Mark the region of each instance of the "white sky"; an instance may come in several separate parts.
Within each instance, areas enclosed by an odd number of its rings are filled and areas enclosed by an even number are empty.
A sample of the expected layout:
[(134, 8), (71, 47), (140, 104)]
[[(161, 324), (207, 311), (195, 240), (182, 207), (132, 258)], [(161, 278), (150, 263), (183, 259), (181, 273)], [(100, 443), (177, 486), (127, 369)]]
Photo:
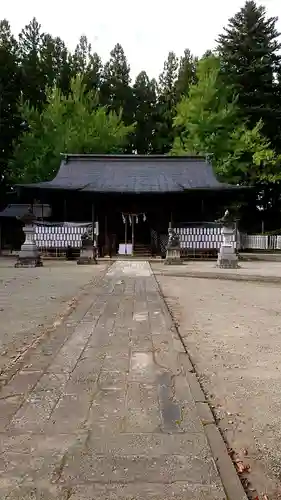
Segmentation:
[[(5, 0), (1, 0), (0, 19), (7, 18), (11, 25), (13, 32), (17, 35), (22, 28), (35, 16), (42, 26), (43, 30), (63, 39), (69, 48), (73, 50), (81, 34), (85, 34), (92, 45), (104, 61), (108, 59), (110, 51), (117, 42), (121, 43), (130, 64), (132, 77), (144, 69), (150, 77), (157, 77), (161, 71), (168, 52), (172, 49), (179, 57), (185, 48), (189, 48), (193, 54), (200, 56), (208, 49), (212, 49), (215, 40), (227, 23), (228, 18), (237, 12), (244, 4), (243, 0), (158, 0), (79, 0)], [(266, 6), (269, 16), (279, 16), (278, 28), (281, 32), (281, 0), (263, 0), (262, 4)]]

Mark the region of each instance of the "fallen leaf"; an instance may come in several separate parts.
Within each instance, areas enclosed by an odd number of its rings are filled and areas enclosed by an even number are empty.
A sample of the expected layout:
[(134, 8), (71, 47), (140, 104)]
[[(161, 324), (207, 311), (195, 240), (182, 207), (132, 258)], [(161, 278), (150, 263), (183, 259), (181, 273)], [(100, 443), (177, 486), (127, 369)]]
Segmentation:
[(246, 464), (245, 464), (240, 460), (235, 460), (235, 461), (237, 468), (238, 473), (240, 474), (251, 471), (250, 470), (250, 465)]

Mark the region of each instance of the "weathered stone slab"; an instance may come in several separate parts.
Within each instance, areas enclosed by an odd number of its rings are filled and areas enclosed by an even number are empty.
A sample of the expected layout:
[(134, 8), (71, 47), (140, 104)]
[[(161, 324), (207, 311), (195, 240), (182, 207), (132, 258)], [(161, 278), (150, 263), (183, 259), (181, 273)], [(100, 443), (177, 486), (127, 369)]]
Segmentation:
[(126, 428), (126, 432), (136, 433), (143, 432), (160, 432), (161, 418), (158, 399), (157, 386), (155, 385), (141, 384), (136, 382), (128, 383), (127, 400), (127, 409)]
[(80, 482), (108, 483), (115, 482), (121, 482), (128, 483), (137, 482), (150, 483), (157, 482), (170, 483), (176, 481), (182, 481), (195, 484), (206, 485), (219, 483), (211, 457), (206, 456), (202, 457), (195, 455), (191, 457), (184, 454), (154, 456), (153, 453), (146, 455), (127, 455), (123, 453), (114, 456), (109, 454), (103, 455), (96, 454), (95, 451), (76, 455), (72, 455), (67, 458), (61, 479), (71, 484), (76, 484)]
[(48, 424), (45, 428), (46, 432), (51, 433), (51, 432), (62, 433), (62, 432), (69, 433), (74, 433), (83, 428), (85, 422), (89, 411), (91, 398), (89, 394), (85, 392), (72, 394), (64, 394), (60, 399), (50, 417)]
[(16, 430), (22, 432), (41, 432), (45, 426), (53, 410), (57, 403), (58, 397), (56, 392), (40, 391), (35, 393), (31, 393), (11, 421), (8, 428), (11, 430)]
[(96, 484), (74, 488), (70, 500), (126, 500), (130, 499), (139, 500), (208, 500), (212, 499), (219, 500), (225, 500), (225, 496), (220, 487), (212, 486), (214, 487), (203, 486), (186, 483), (163, 484), (162, 482), (149, 484), (142, 482), (130, 484), (112, 484), (108, 485), (102, 484)]

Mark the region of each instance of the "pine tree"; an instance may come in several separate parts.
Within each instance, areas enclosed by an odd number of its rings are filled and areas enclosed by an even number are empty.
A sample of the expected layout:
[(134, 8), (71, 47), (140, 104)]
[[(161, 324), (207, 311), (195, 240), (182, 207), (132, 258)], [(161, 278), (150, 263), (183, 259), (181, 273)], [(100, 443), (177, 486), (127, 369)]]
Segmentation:
[(73, 68), (74, 73), (82, 75), (85, 74), (88, 64), (89, 58), (91, 51), (91, 45), (88, 41), (87, 37), (85, 35), (81, 36), (79, 42), (76, 47), (74, 53), (72, 60)]
[(118, 42), (111, 52), (109, 61), (105, 64), (102, 77), (101, 94), (101, 102), (104, 104), (109, 106), (111, 110), (118, 111), (123, 108), (123, 115), (125, 123), (132, 122), (132, 92), (130, 86), (130, 66), (129, 66), (122, 46)]
[(184, 54), (180, 60), (177, 78), (175, 85), (176, 87), (176, 94), (178, 100), (183, 95), (188, 95), (189, 89), (192, 84), (196, 83), (196, 71), (197, 59), (191, 53), (189, 49), (185, 49)]
[(74, 77), (77, 75), (83, 76), (83, 80), (88, 90), (94, 90), (98, 91), (100, 87), (101, 83), (102, 64), (101, 59), (96, 52), (92, 53), (92, 49), (91, 45), (88, 41), (87, 37), (83, 35), (80, 38), (79, 42), (76, 47), (74, 54), (72, 58), (72, 73)]
[(58, 37), (54, 38), (48, 34), (44, 34), (42, 37), (42, 44), (40, 48), (39, 57), (40, 64), (44, 77), (45, 86), (52, 87), (50, 86), (56, 85), (64, 92), (69, 92), (71, 76), (71, 62), (69, 53), (64, 42)]
[(281, 103), (277, 90), (276, 73), (280, 65), (281, 56), (278, 52), (281, 47), (278, 38), (279, 34), (276, 29), (277, 18), (267, 18), (265, 8), (257, 5), (251, 0), (246, 2), (244, 7), (231, 19), (224, 33), (218, 38), (218, 51), (221, 57), (223, 74), (226, 84), (231, 85), (239, 97), (238, 102), (242, 116), (248, 119), (250, 125), (254, 126), (261, 118), (264, 125), (263, 131), (272, 142), (274, 146), (278, 146), (281, 128)]
[(46, 95), (45, 91), (46, 83), (45, 74), (40, 61), (40, 54), (44, 37), (43, 33), (41, 31), (41, 26), (34, 17), (31, 22), (26, 26), (19, 35), (19, 52), (21, 65), (22, 81), (23, 99), (29, 101), (31, 105), (41, 109), (46, 100)]
[(12, 35), (9, 23), (5, 20), (0, 22), (0, 202), (3, 202), (5, 191), (7, 186), (8, 166), (8, 162), (13, 153), (14, 142), (17, 138), (20, 132), (21, 117), (18, 110), (18, 106), (21, 90), (20, 76), (18, 62), (18, 47), (16, 41)]
[(102, 62), (100, 57), (96, 52), (89, 54), (89, 60), (84, 80), (88, 89), (90, 90), (94, 90), (98, 91), (99, 90), (101, 85), (102, 69)]
[(149, 78), (145, 71), (142, 71), (136, 78), (133, 88), (134, 104), (134, 122), (137, 124), (133, 138), (133, 150), (140, 154), (148, 154), (152, 151), (154, 138), (155, 126), (156, 96), (156, 80), (149, 80)]
[(156, 125), (155, 136), (153, 145), (154, 153), (164, 154), (170, 151), (174, 140), (173, 119), (175, 115), (175, 108), (177, 101), (177, 95), (176, 86), (179, 64), (178, 59), (174, 52), (170, 52), (165, 62), (163, 72), (159, 75), (158, 94), (158, 99), (156, 113)]
[[(128, 63), (123, 48), (118, 42), (110, 53), (110, 59), (105, 65), (101, 76), (100, 99), (101, 104), (107, 106), (109, 110), (119, 113), (121, 110), (123, 120), (126, 125), (130, 125), (134, 123), (134, 103), (132, 87), (130, 85), (130, 67)], [(133, 146), (130, 142), (125, 153), (131, 153)]]

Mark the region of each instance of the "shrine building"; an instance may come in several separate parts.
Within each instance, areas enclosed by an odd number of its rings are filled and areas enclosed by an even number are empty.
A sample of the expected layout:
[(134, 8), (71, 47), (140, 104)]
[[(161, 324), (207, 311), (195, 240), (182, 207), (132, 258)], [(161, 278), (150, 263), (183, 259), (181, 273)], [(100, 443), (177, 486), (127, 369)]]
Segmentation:
[[(211, 229), (215, 221), (239, 194), (239, 187), (219, 182), (215, 175), (212, 167), (205, 157), (193, 156), (132, 155), (63, 154), (59, 171), (52, 181), (18, 185), (19, 202), (32, 204), (36, 200), (51, 207), (51, 215), (48, 219), (48, 223), (61, 222), (92, 224), (96, 230), (100, 255), (115, 255), (119, 253), (132, 253), (136, 255), (154, 255), (163, 253), (169, 225), (180, 228), (193, 227), (195, 233), (208, 236), (207, 228)], [(63, 246), (71, 246), (71, 242), (65, 241)]]

